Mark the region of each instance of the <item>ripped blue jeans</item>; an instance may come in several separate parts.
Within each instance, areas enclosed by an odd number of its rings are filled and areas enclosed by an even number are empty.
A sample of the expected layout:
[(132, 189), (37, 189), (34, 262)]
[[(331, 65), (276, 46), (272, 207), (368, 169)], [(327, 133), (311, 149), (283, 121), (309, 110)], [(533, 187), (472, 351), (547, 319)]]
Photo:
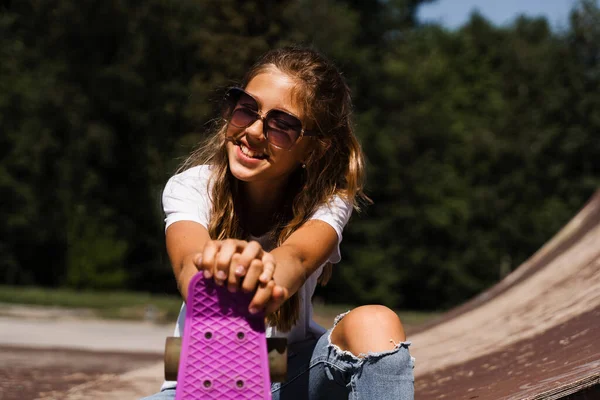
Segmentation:
[[(414, 381), (413, 372), (414, 360), (410, 355), (408, 350), (409, 342), (398, 343), (394, 350), (378, 353), (371, 353), (358, 357), (332, 344), (330, 338), (333, 327), (319, 338), (291, 344), (288, 349), (288, 377), (285, 382), (272, 384), (273, 400), (313, 400), (322, 399), (335, 400), (339, 399), (364, 400), (414, 400)], [(343, 317), (347, 314), (342, 314), (335, 319), (334, 327)]]
[[(358, 400), (414, 400), (414, 379), (413, 374), (414, 360), (408, 352), (409, 342), (397, 343), (394, 350), (378, 353), (371, 353), (357, 357), (333, 344), (330, 339), (332, 328), (320, 337), (288, 345), (288, 376), (285, 382), (272, 384), (271, 388), (273, 400), (339, 400), (343, 399)], [(175, 388), (170, 388), (142, 400), (171, 400), (175, 398)], [(344, 316), (348, 313), (336, 317), (334, 327)]]

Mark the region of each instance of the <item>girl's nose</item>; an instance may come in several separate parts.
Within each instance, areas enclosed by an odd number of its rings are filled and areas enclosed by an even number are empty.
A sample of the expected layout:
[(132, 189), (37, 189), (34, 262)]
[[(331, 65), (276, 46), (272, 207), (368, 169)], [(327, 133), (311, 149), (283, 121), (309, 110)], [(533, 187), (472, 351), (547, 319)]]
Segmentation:
[(259, 117), (257, 120), (245, 129), (247, 135), (251, 136), (253, 140), (259, 141), (267, 140), (266, 139), (263, 132), (264, 126), (263, 127), (264, 122)]

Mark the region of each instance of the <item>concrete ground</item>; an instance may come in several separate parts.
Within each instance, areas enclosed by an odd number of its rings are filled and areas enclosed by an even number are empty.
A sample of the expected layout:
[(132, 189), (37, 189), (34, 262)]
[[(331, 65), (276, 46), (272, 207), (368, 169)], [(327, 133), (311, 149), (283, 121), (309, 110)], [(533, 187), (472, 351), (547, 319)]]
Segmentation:
[(157, 391), (162, 381), (163, 371), (162, 356), (165, 337), (172, 333), (173, 327), (140, 322), (94, 320), (68, 310), (8, 306), (4, 305), (0, 318), (0, 400), (43, 399), (125, 399), (138, 399)]
[[(58, 399), (75, 400), (101, 399), (106, 400), (135, 400), (152, 394), (158, 391), (163, 380), (163, 351), (165, 338), (172, 334), (174, 324), (162, 325), (144, 322), (97, 320), (89, 312), (56, 308), (21, 306), (0, 304), (0, 400)], [(324, 326), (331, 326), (332, 320), (320, 318), (316, 320)]]

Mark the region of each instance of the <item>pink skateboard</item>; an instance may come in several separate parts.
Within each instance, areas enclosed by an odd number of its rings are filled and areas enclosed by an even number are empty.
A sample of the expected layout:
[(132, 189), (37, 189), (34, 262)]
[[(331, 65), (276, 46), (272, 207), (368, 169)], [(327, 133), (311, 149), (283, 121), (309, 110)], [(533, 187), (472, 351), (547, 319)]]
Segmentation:
[(217, 286), (212, 279), (204, 279), (200, 272), (192, 278), (189, 287), (185, 326), (181, 343), (175, 338), (168, 338), (165, 355), (165, 376), (169, 380), (177, 376), (176, 400), (217, 399), (223, 400), (230, 399), (271, 399), (270, 385), (271, 381), (270, 376), (277, 380), (285, 379), (287, 356), (285, 339), (270, 340), (271, 352), (268, 351), (265, 335), (264, 315), (260, 314), (253, 315), (248, 312), (248, 305), (253, 295), (240, 292), (230, 293), (225, 286)]

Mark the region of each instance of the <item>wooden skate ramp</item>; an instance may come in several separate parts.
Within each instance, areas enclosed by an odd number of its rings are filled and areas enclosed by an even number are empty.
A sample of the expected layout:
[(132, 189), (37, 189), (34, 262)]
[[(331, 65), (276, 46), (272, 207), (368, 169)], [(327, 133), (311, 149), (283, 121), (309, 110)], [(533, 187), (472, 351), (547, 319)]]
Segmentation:
[(474, 400), (503, 399), (600, 399), (600, 190), (577, 215), (552, 239), (527, 261), (498, 284), (467, 303), (451, 311), (411, 336), (411, 353), (416, 357), (415, 372), (416, 399), (465, 399)]

